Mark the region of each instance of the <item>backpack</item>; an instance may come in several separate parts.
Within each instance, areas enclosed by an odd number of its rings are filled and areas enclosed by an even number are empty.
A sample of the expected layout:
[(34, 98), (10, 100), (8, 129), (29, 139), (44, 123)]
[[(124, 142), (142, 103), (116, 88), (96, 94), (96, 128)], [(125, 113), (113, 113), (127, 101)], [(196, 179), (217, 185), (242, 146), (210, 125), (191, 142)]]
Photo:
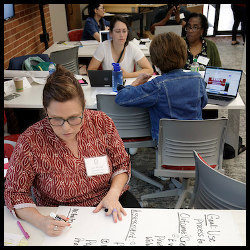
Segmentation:
[(34, 56), (36, 57), (29, 57), (25, 60), (24, 61), (22, 65), (22, 70), (26, 70), (31, 71), (35, 70), (34, 67), (35, 66), (39, 63), (43, 62), (45, 61), (38, 56)]
[(33, 70), (38, 71), (49, 71), (49, 67), (51, 63), (52, 62), (41, 62), (36, 65), (32, 65)]

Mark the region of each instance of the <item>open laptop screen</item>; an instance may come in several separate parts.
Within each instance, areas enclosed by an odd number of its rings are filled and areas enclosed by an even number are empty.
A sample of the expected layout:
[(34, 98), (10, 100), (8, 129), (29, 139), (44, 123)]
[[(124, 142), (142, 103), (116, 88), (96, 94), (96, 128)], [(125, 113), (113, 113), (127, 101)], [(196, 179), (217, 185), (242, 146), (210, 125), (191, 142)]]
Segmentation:
[(242, 74), (242, 70), (230, 69), (222, 68), (207, 66), (206, 69), (205, 73), (204, 80), (206, 83), (206, 90), (208, 94), (211, 94), (227, 96), (236, 97), (238, 92), (239, 87)]

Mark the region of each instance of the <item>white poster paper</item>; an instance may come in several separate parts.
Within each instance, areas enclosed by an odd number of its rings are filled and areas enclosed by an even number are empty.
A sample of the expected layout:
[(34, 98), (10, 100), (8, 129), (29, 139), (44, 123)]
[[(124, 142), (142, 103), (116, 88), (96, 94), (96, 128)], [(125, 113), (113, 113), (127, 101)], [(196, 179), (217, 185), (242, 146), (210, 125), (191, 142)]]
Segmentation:
[(172, 209), (149, 209), (145, 208), (137, 209), (126, 208), (127, 216), (123, 216), (123, 221), (113, 222), (112, 216), (106, 216), (104, 210), (97, 213), (93, 213), (94, 207), (59, 207), (57, 213), (66, 216), (72, 220), (71, 226), (64, 231), (59, 237), (54, 237), (45, 236), (44, 245), (53, 246), (59, 245), (78, 246), (148, 246), (218, 246), (227, 245), (236, 246), (244, 245), (241, 238), (238, 227), (234, 221), (230, 210), (214, 210), (182, 209), (178, 210)]

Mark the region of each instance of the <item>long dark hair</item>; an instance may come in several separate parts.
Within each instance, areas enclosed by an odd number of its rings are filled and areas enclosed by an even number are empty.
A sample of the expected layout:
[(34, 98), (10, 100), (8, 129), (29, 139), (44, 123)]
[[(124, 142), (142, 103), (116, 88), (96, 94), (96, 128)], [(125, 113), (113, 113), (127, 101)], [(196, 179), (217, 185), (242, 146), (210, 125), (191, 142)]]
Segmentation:
[[(101, 3), (92, 3), (88, 5), (88, 11), (89, 17), (90, 17), (94, 18), (95, 14), (95, 11), (94, 10), (98, 8), (99, 8), (100, 4)], [(102, 17), (99, 22), (100, 22), (101, 28), (101, 30), (104, 30), (105, 28), (104, 21)]]

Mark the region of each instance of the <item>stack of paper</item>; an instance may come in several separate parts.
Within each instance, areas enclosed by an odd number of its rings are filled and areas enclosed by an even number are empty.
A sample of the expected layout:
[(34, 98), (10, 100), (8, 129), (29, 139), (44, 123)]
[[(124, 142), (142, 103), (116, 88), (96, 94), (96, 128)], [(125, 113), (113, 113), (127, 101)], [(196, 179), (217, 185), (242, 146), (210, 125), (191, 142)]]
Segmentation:
[(87, 40), (85, 41), (80, 41), (83, 46), (93, 45), (97, 45), (100, 43), (96, 40)]

